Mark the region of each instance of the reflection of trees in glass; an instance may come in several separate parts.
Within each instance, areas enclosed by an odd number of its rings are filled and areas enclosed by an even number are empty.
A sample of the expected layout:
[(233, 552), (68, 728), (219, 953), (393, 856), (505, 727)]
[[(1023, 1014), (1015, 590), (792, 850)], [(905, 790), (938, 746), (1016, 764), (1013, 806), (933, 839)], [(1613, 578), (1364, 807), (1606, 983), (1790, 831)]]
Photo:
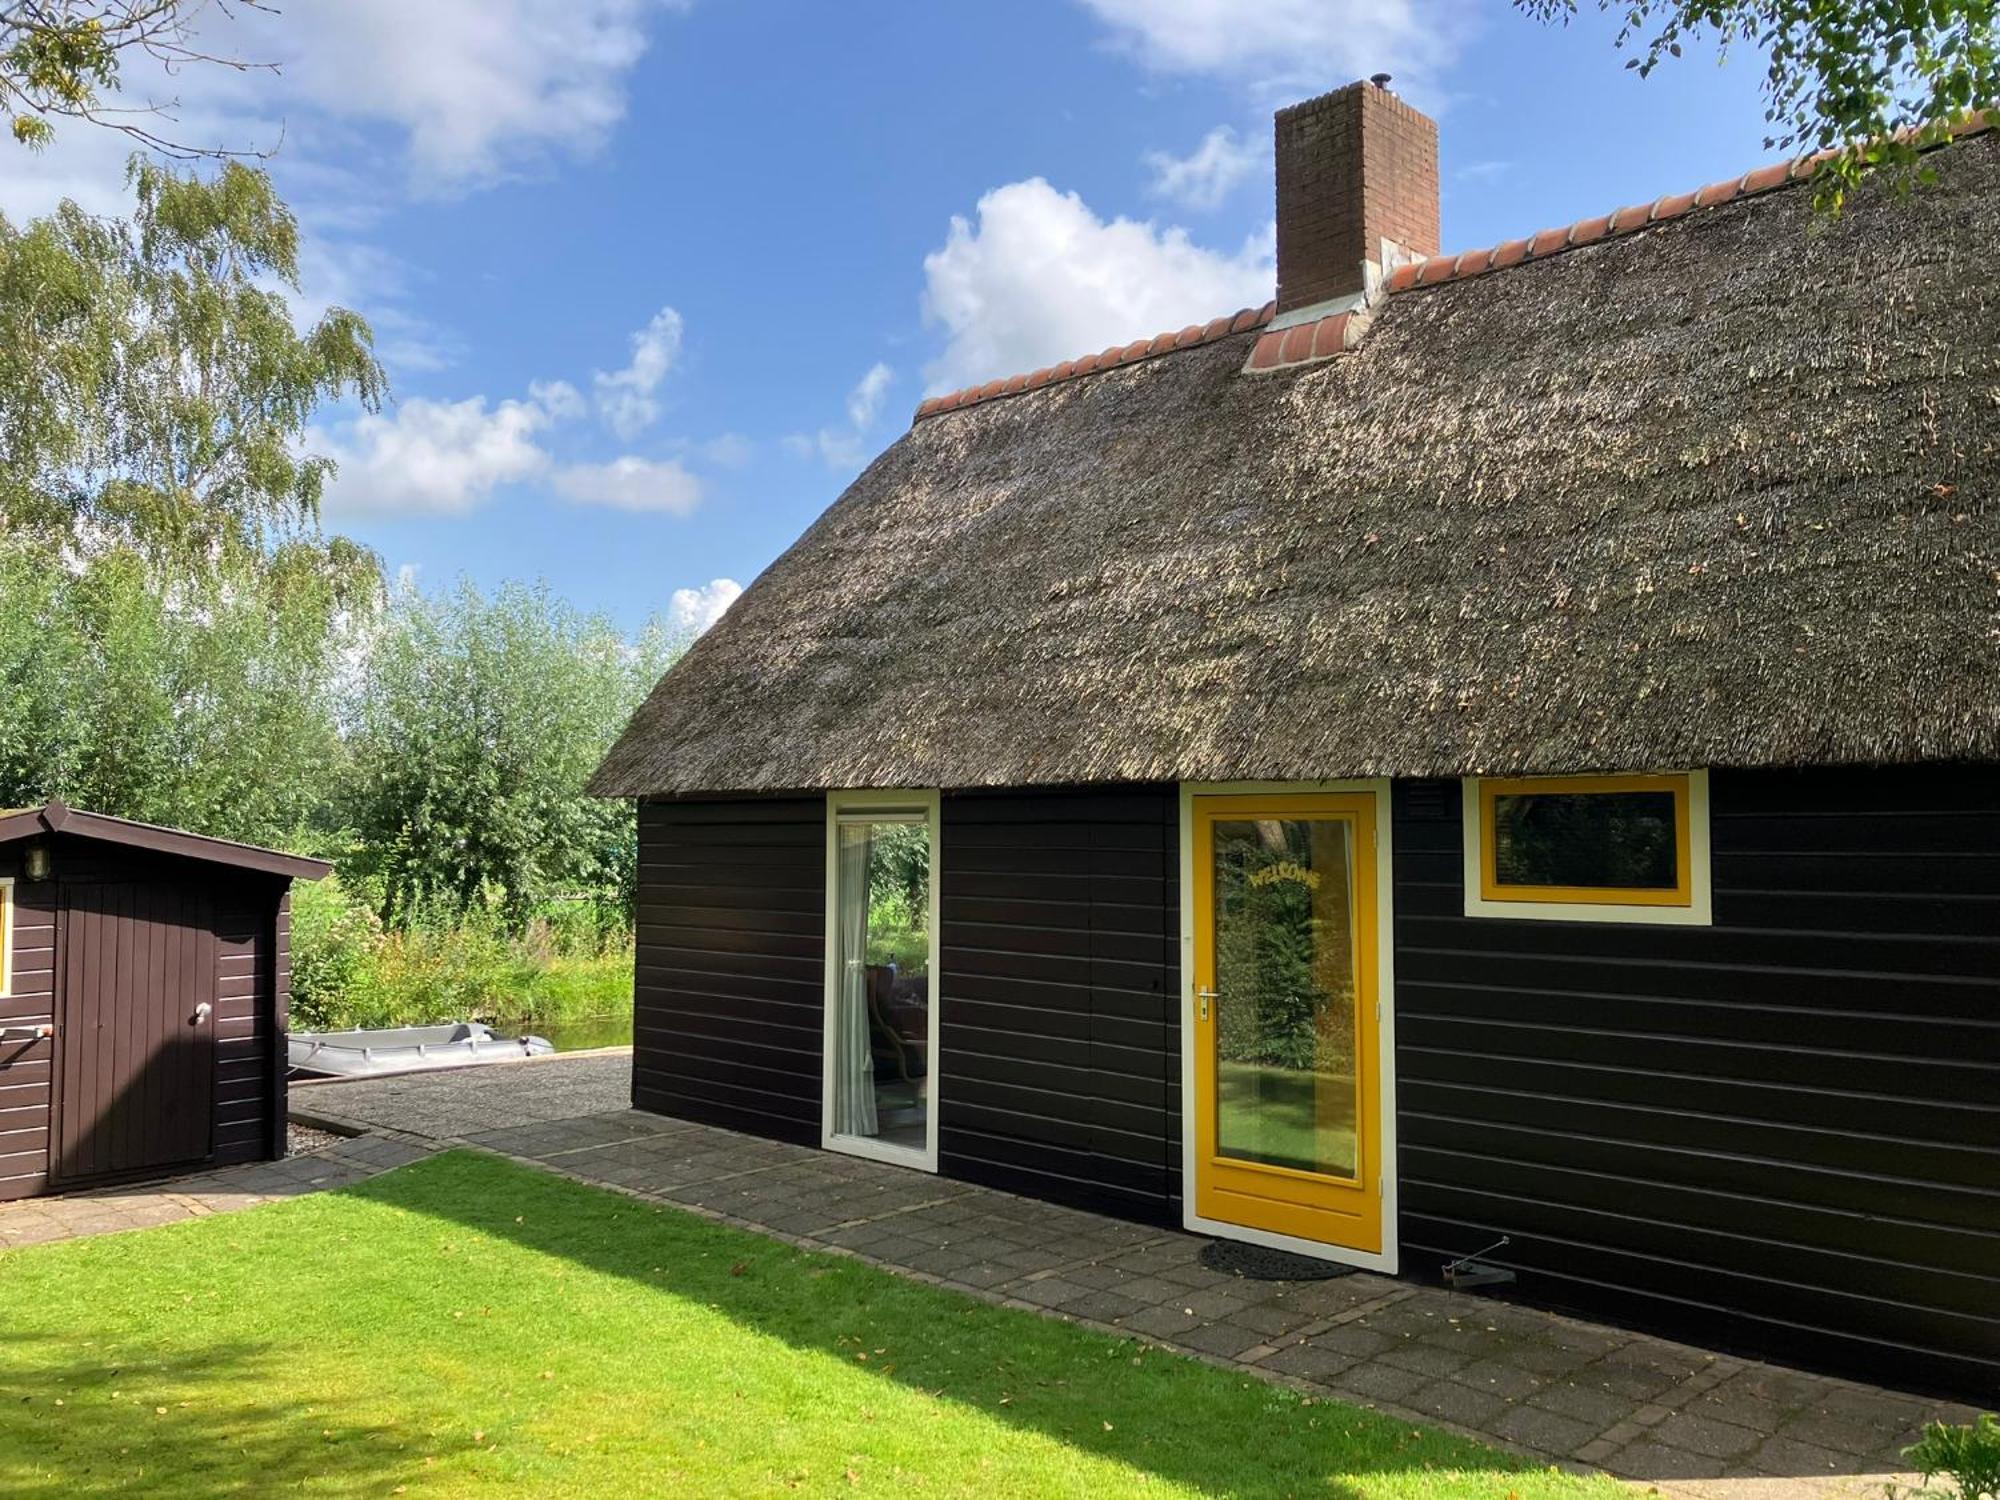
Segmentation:
[(877, 823), (871, 825), (870, 903), (899, 895), (910, 905), (921, 908), (927, 900), (929, 876), (929, 835), (927, 825), (920, 823)]
[(868, 964), (895, 964), (901, 976), (927, 973), (929, 957), (929, 903), (930, 851), (928, 826), (921, 823), (879, 823), (870, 825)]
[(1495, 878), (1502, 885), (1593, 887), (1672, 890), (1678, 883), (1674, 794), (1665, 791), (1496, 795), (1494, 799)]
[(1324, 1063), (1339, 1071), (1348, 1068), (1353, 1046), (1353, 974), (1346, 825), (1334, 821), (1263, 821), (1214, 824), (1218, 1049), (1221, 1059), (1312, 1071)]

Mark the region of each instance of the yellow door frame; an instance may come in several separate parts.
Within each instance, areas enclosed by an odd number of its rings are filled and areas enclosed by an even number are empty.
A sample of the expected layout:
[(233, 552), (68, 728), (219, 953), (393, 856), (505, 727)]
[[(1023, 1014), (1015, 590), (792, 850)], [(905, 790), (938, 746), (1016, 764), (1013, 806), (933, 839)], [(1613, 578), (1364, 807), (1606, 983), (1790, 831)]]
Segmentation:
[[(1308, 783), (1184, 783), (1181, 788), (1183, 1220), (1188, 1229), (1392, 1273), (1398, 1269), (1396, 1198), (1392, 848), (1387, 780)], [(1372, 1130), (1363, 1114), (1357, 1177), (1351, 1189), (1293, 1169), (1219, 1161), (1212, 1151), (1215, 1125), (1213, 1095), (1199, 1071), (1210, 1041), (1210, 1025), (1199, 1018), (1195, 991), (1210, 956), (1200, 912), (1210, 879), (1197, 860), (1197, 812), (1254, 810), (1296, 816), (1324, 810), (1356, 821), (1356, 939), (1364, 1027), (1374, 1035), (1358, 1057), (1362, 1109), (1373, 1113)], [(1261, 1181), (1284, 1197), (1287, 1184), (1310, 1189), (1305, 1195), (1333, 1212), (1275, 1213), (1228, 1191)], [(1237, 1217), (1261, 1219), (1262, 1225), (1236, 1222)], [(1371, 1224), (1364, 1197), (1376, 1210)], [(1332, 1244), (1329, 1235), (1355, 1242)]]

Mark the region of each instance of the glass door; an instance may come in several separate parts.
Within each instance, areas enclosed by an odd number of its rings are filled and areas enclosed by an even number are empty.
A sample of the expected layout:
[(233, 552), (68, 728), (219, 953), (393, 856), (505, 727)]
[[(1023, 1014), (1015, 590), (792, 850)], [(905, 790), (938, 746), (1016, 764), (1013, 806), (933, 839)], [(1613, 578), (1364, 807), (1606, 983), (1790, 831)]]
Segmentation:
[(935, 1082), (938, 1034), (936, 999), (935, 802), (916, 805), (876, 794), (841, 794), (832, 804), (829, 831), (828, 956), (824, 1141), (829, 1147), (934, 1168), (936, 1151)]
[(1196, 1211), (1203, 1219), (1369, 1252), (1381, 1251), (1380, 1108), (1376, 954), (1375, 797), (1365, 792), (1196, 796), (1193, 800)]

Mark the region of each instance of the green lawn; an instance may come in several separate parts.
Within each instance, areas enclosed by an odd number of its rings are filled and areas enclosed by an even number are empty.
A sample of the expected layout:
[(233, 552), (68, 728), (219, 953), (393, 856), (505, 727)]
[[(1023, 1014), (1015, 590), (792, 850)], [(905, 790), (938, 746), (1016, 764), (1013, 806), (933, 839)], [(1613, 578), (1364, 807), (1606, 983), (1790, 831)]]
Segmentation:
[(470, 1152), (431, 1158), (351, 1190), (140, 1232), (0, 1253), (0, 1494), (455, 1494), (517, 1487), (522, 1493), (593, 1495), (1080, 1495), (1613, 1496), (1612, 1486), (1528, 1468), (1474, 1445), (1118, 1340), (927, 1287), (842, 1258), (807, 1255), (771, 1241)]

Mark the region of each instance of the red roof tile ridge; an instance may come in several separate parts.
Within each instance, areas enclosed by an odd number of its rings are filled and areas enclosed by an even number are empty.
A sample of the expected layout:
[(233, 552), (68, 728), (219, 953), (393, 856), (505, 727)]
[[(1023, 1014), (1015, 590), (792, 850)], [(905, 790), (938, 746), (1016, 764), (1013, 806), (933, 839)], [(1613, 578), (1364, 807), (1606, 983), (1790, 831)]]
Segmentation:
[[(1697, 209), (1713, 207), (1805, 181), (1841, 149), (1831, 148), (1792, 160), (1768, 164), (1691, 192), (1672, 194), (1486, 248), (1438, 256), (1398, 267), (1368, 305), (1262, 334), (1245, 365), (1246, 373), (1268, 372), (1327, 359), (1353, 348), (1367, 329), (1382, 295), (1405, 293), (1507, 269), (1683, 217)], [(1266, 305), (1087, 355), (1021, 375), (994, 380), (923, 400), (914, 415), (918, 420), (1167, 354), (1232, 335), (1269, 327), (1276, 315), (1276, 302)], [(1943, 144), (2000, 128), (2000, 115), (1975, 111), (1951, 126)]]
[[(1831, 148), (1792, 160), (1768, 164), (1688, 193), (1670, 194), (1605, 215), (1594, 216), (1485, 249), (1436, 256), (1399, 267), (1387, 280), (1386, 292), (1396, 294), (1468, 279), (1492, 270), (1506, 269), (1682, 217), (1696, 209), (1712, 207), (1805, 181), (1826, 161), (1841, 154), (1841, 148)], [(2000, 119), (1989, 112), (1974, 112), (1950, 127), (1948, 142), (2000, 127)]]
[(1245, 374), (1267, 373), (1331, 359), (1356, 347), (1370, 325), (1373, 314), (1370, 306), (1351, 308), (1279, 329), (1272, 329), (1259, 336), (1244, 367)]
[(1217, 317), (1204, 324), (1196, 324), (1068, 360), (1025, 374), (994, 380), (923, 400), (915, 415), (917, 420), (1167, 354), (1267, 326), (1277, 314), (1274, 300), (1258, 308), (1243, 308), (1233, 315)]

